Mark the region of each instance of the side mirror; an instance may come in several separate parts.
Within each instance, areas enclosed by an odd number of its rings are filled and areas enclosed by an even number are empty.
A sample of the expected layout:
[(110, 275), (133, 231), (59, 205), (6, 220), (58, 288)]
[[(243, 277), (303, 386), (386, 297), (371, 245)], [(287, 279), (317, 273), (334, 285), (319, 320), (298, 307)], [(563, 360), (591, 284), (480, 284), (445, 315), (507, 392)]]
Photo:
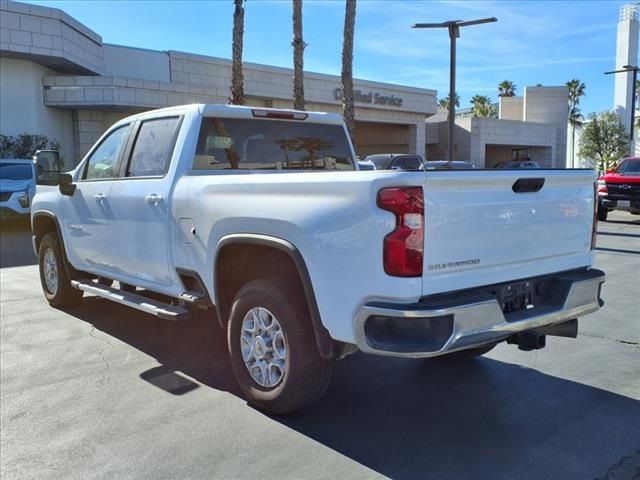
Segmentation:
[(76, 185), (73, 183), (73, 179), (71, 174), (67, 173), (59, 173), (59, 189), (61, 194), (69, 196), (73, 195), (76, 189)]
[(36, 181), (36, 185), (58, 185), (62, 195), (72, 196), (76, 190), (76, 186), (73, 182), (71, 174), (62, 172), (62, 163), (58, 151), (54, 150), (38, 150), (34, 156), (37, 170)]
[(606, 172), (608, 174), (615, 173), (615, 169), (611, 168), (609, 169), (607, 169)]
[(37, 170), (36, 179), (36, 185), (59, 185), (59, 177), (62, 170), (62, 166), (60, 161), (59, 152), (55, 150), (38, 150), (34, 156)]

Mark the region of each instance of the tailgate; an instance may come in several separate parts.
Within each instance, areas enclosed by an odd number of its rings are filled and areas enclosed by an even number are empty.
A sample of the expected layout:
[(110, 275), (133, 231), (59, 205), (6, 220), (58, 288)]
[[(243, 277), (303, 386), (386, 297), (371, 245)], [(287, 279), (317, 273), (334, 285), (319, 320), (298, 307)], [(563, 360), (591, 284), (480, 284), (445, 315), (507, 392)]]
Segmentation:
[(425, 184), (425, 236), (423, 290), (425, 295), (474, 287), (583, 267), (591, 264), (591, 239), (594, 214), (594, 189), (595, 173), (591, 170), (550, 170), (533, 169), (524, 171), (502, 170), (428, 172)]

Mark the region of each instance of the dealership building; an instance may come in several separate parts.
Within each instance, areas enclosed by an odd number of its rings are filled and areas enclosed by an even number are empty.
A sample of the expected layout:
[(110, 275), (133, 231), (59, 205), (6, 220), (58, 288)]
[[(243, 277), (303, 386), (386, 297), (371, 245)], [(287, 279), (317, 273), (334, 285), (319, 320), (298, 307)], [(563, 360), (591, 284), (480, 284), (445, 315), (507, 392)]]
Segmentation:
[[(1, 102), (0, 134), (15, 135), (25, 132), (45, 135), (60, 142), (65, 162), (77, 162), (111, 123), (130, 114), (154, 108), (193, 103), (229, 103), (232, 62), (228, 60), (174, 51), (152, 51), (103, 43), (100, 35), (58, 9), (8, 1), (0, 6), (1, 33), (0, 50)], [(382, 151), (414, 152), (425, 154), (425, 118), (436, 113), (436, 91), (355, 79), (357, 143), (356, 150), (361, 156)], [(252, 106), (292, 108), (292, 70), (264, 65), (244, 63), (246, 102)], [(307, 110), (341, 112), (340, 77), (306, 72), (304, 80)]]
[[(128, 115), (150, 109), (193, 103), (229, 103), (232, 64), (229, 60), (175, 51), (155, 51), (103, 43), (101, 36), (59, 9), (1, 0), (0, 8), (0, 135), (14, 136), (23, 133), (43, 135), (59, 142), (62, 156), (69, 167), (77, 163), (104, 131), (116, 121)], [(356, 112), (356, 152), (361, 157), (374, 153), (416, 153), (433, 159), (444, 158), (447, 149), (444, 121), (438, 115), (436, 91), (432, 90), (355, 79), (354, 83)], [(508, 106), (510, 113), (503, 119), (461, 119), (455, 147), (456, 157), (470, 159), (479, 166), (492, 166), (494, 157), (509, 158), (516, 149), (525, 149), (550, 166), (564, 166), (566, 152), (566, 93), (546, 90), (527, 91), (521, 105)], [(244, 63), (246, 103), (253, 106), (283, 108), (292, 108), (292, 69)], [(341, 112), (340, 77), (305, 71), (305, 97), (307, 110)], [(553, 125), (544, 124), (550, 117)]]

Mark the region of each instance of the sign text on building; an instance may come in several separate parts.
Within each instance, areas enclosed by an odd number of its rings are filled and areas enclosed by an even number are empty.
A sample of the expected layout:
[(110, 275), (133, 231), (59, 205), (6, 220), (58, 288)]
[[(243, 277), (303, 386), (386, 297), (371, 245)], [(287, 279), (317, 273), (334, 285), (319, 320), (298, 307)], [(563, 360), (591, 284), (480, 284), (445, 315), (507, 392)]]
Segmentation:
[[(365, 93), (360, 90), (354, 90), (354, 102), (361, 103), (401, 107), (403, 102), (402, 98), (393, 95), (387, 96), (372, 92)], [(342, 92), (341, 88), (336, 88), (334, 91), (334, 98), (337, 100), (342, 100)]]

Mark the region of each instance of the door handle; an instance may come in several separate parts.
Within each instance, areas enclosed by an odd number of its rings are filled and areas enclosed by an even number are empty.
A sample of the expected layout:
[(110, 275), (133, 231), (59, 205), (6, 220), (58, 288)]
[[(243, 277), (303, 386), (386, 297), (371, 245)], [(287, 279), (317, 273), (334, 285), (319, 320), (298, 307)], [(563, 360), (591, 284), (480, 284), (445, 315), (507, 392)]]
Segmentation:
[(105, 195), (101, 193), (98, 193), (94, 195), (94, 199), (98, 202), (100, 203), (104, 201), (106, 198), (106, 196)]
[(145, 197), (145, 201), (150, 204), (153, 205), (158, 205), (162, 200), (162, 196), (157, 194), (150, 194)]

